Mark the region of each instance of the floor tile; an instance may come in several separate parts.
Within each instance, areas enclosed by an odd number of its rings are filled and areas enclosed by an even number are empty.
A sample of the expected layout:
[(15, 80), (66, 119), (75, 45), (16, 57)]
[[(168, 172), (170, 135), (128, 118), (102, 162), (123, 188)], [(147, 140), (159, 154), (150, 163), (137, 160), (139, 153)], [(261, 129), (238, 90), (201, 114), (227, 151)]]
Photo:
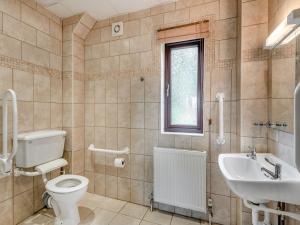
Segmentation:
[(82, 220), (86, 219), (89, 215), (93, 213), (93, 212), (94, 211), (89, 208), (82, 206), (79, 206), (78, 208), (81, 221)]
[(109, 211), (99, 208), (96, 209), (96, 210), (91, 213), (88, 217), (81, 221), (80, 225), (108, 225), (113, 219), (117, 214), (113, 212)]
[(131, 217), (119, 214), (119, 215), (115, 217), (109, 225), (139, 225), (141, 221), (141, 220)]
[(120, 213), (126, 215), (139, 219), (142, 219), (145, 215), (148, 209), (147, 207), (131, 203), (126, 203), (126, 204), (123, 209), (122, 209)]
[(167, 213), (158, 211), (156, 210), (152, 212), (149, 209), (145, 216), (143, 220), (154, 223), (161, 225), (169, 225), (171, 223), (172, 215), (172, 214)]
[(82, 200), (81, 201), (80, 199), (79, 206), (83, 206), (91, 209), (92, 210), (96, 209), (97, 207), (101, 206), (106, 199), (105, 197), (98, 195), (87, 193), (86, 194)]
[(19, 224), (20, 225), (44, 225), (48, 224), (53, 221), (54, 221), (54, 218), (50, 217), (40, 214), (36, 214), (32, 216), (26, 219), (26, 220)]
[(171, 225), (199, 225), (201, 224), (200, 220), (198, 220), (190, 218), (174, 215), (172, 219)]
[(100, 205), (99, 207), (103, 209), (110, 210), (108, 211), (118, 212), (123, 208), (126, 203), (126, 202), (119, 200), (108, 198), (106, 198)]
[(158, 224), (152, 223), (144, 220), (139, 224), (142, 225), (156, 225)]

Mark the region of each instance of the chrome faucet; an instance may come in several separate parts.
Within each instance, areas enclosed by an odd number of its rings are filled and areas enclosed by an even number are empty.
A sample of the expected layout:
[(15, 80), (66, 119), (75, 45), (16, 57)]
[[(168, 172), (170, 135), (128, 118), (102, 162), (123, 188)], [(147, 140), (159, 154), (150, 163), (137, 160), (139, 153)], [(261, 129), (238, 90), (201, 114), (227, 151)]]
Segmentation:
[(248, 149), (249, 147), (250, 153), (247, 154), (247, 157), (252, 158), (250, 159), (256, 160), (256, 148), (254, 147), (250, 147), (249, 145)]
[(263, 167), (262, 166), (261, 171), (263, 171), (267, 173), (267, 174), (271, 176), (272, 179), (280, 179), (281, 177), (281, 171), (282, 167), (281, 164), (277, 163), (274, 163), (269, 160), (269, 159), (265, 157), (265, 161), (271, 165), (274, 166), (275, 170), (274, 172), (271, 171)]

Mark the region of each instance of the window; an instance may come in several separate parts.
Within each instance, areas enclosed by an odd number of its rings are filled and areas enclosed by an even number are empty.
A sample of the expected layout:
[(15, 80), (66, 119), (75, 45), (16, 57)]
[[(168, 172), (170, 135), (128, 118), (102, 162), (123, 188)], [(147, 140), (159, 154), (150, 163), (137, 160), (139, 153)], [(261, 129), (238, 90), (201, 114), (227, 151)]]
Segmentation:
[(192, 133), (203, 133), (203, 77), (204, 39), (199, 39), (197, 40), (188, 41), (166, 44), (165, 47), (165, 56), (164, 103), (164, 131), (167, 132)]

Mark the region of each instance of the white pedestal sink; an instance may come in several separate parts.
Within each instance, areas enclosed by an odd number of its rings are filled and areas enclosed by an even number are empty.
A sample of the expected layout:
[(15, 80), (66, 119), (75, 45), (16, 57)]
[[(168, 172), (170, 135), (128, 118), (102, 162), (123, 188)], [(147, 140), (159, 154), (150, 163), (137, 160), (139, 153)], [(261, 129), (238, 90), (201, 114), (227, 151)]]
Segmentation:
[[(296, 169), (278, 158), (271, 154), (257, 154), (256, 159), (252, 159), (245, 154), (220, 154), (218, 161), (220, 169), (229, 187), (236, 195), (243, 199), (256, 203), (265, 203), (271, 201), (277, 201), (300, 205), (300, 175)], [(273, 171), (274, 167), (267, 162), (265, 158), (269, 159), (272, 162), (281, 164), (282, 167), (281, 178), (275, 180), (268, 176), (260, 169), (263, 167)]]

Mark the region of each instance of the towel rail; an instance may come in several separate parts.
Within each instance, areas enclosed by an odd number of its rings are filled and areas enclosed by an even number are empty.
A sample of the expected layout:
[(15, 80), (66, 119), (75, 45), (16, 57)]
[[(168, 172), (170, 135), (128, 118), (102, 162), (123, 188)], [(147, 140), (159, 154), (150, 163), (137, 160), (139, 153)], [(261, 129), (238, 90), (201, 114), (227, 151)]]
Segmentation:
[(107, 153), (120, 155), (123, 154), (129, 154), (129, 149), (130, 148), (126, 147), (121, 150), (117, 150), (105, 149), (99, 149), (95, 148), (94, 144), (91, 144), (88, 148), (88, 150), (92, 151), (97, 152)]

